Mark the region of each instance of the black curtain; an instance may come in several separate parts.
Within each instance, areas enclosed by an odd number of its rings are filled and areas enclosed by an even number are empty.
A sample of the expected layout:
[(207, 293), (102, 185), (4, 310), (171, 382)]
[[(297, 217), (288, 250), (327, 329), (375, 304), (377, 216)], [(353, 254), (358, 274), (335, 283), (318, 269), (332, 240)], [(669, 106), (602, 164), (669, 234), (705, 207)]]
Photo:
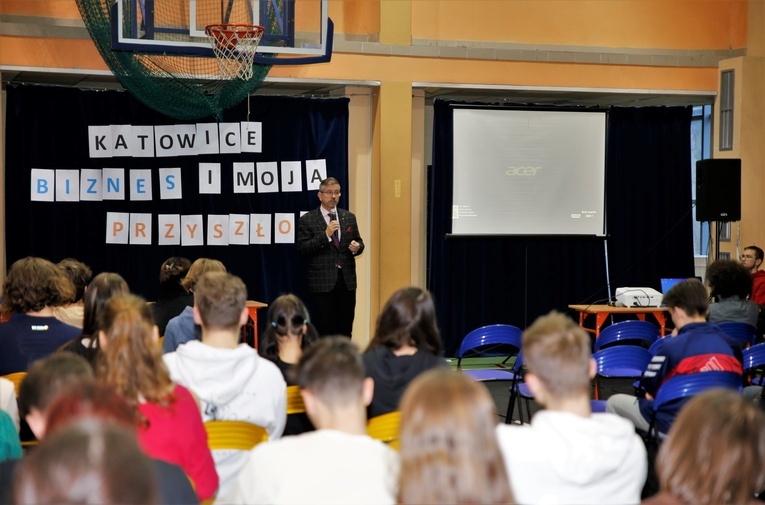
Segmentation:
[[(203, 215), (204, 227), (210, 214), (293, 213), (296, 224), (300, 214), (319, 205), (316, 190), (308, 190), (305, 174), (305, 160), (326, 159), (327, 175), (337, 177), (343, 188), (343, 201), (348, 202), (347, 132), (348, 124), (348, 99), (312, 99), (266, 96), (253, 96), (248, 108), (246, 101), (226, 112), (222, 122), (262, 121), (262, 154), (214, 154), (165, 158), (89, 158), (88, 125), (171, 125), (195, 122), (171, 119), (143, 105), (126, 92), (26, 86), (9, 86), (7, 93), (6, 166), (6, 239), (8, 264), (24, 256), (41, 256), (55, 262), (66, 257), (74, 257), (90, 265), (94, 272), (114, 271), (124, 276), (133, 291), (152, 301), (158, 295), (158, 276), (161, 263), (170, 256), (207, 257), (220, 259), (231, 272), (241, 277), (247, 285), (249, 298), (267, 302), (288, 291), (305, 297), (304, 266), (293, 244), (209, 246), (158, 246), (157, 214)], [(124, 168), (127, 174), (130, 169), (151, 169), (154, 194), (152, 201), (125, 201), (73, 202), (48, 202), (30, 201), (30, 171), (34, 168), (45, 169)], [(296, 162), (301, 162), (303, 177), (302, 190), (297, 192), (234, 194), (232, 172), (233, 162)], [(152, 246), (105, 244), (107, 212), (151, 213), (153, 218)], [(181, 167), (183, 200), (160, 200), (158, 168)], [(220, 195), (198, 194), (198, 165), (202, 162), (221, 163), (222, 186)], [(196, 123), (216, 123), (211, 116)]]
[(569, 304), (586, 304), (608, 301), (605, 261), (607, 245), (612, 290), (620, 286), (645, 286), (658, 288), (660, 277), (693, 276), (693, 260), (691, 214), (690, 129), (691, 109), (679, 107), (641, 108), (615, 108), (610, 111), (607, 148), (607, 239), (583, 237), (445, 237), (451, 231), (452, 179), (452, 101), (438, 100), (434, 104), (433, 164), (428, 177), (428, 243), (427, 286), (434, 296), (447, 355), (455, 355), (462, 338), (472, 329), (486, 324), (505, 323), (525, 328), (537, 317), (554, 309), (567, 313)]

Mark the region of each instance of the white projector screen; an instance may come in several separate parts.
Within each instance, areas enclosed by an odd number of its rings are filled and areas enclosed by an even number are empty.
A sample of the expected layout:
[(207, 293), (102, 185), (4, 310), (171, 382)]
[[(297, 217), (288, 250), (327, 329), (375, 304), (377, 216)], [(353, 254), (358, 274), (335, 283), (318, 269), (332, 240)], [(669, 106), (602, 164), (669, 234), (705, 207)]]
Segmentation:
[(605, 236), (605, 193), (606, 111), (563, 111), (486, 108), (454, 108), (453, 113), (453, 182), (452, 235), (578, 235)]

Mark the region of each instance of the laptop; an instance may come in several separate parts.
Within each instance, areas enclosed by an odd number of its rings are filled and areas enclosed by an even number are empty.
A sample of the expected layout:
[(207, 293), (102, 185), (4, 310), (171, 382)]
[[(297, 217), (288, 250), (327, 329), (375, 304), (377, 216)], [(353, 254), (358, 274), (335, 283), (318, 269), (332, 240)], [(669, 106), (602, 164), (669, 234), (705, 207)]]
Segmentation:
[(664, 296), (675, 284), (687, 280), (687, 278), (661, 278), (661, 291)]

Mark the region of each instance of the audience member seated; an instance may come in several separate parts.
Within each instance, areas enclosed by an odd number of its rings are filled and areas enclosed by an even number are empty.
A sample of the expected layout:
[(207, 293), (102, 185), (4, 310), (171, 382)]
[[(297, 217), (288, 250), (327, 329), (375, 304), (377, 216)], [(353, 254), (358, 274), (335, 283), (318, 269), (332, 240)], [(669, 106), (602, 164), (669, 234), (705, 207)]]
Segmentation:
[(18, 431), (11, 418), (5, 411), (0, 411), (0, 462), (21, 458), (22, 452)]
[[(26, 419), (36, 437), (41, 440), (72, 420), (83, 417), (96, 417), (123, 425), (135, 432), (136, 426), (136, 412), (113, 389), (104, 385), (95, 385), (93, 371), (84, 358), (68, 353), (52, 355), (36, 362), (32, 365), (21, 386), (19, 400)], [(156, 472), (160, 477), (160, 488), (163, 504), (194, 503), (198, 501), (188, 479), (179, 467), (159, 460), (152, 460)], [(12, 477), (17, 461), (10, 461), (0, 465), (0, 504), (10, 503)]]
[[(295, 295), (289, 294), (280, 296), (269, 305), (266, 324), (266, 329), (261, 336), (258, 350), (261, 356), (275, 363), (280, 370), (288, 386), (296, 385), (294, 371), (303, 352), (318, 339), (318, 333), (312, 324), (307, 310), (303, 302)], [(313, 426), (305, 413), (294, 413), (288, 415), (284, 435), (294, 435), (314, 430)]]
[[(175, 351), (179, 345), (192, 340), (201, 340), (201, 328), (194, 323), (193, 306), (186, 306), (180, 314), (169, 321), (165, 330), (162, 346), (163, 352), (167, 353)], [(226, 272), (226, 269), (220, 261), (206, 258), (199, 258), (192, 264), (182, 282), (182, 287), (188, 292), (193, 294), (195, 285), (200, 277), (207, 272)]]
[(58, 395), (80, 383), (94, 381), (94, 375), (93, 370), (84, 358), (68, 353), (57, 353), (36, 362), (31, 366), (19, 389), (19, 402), (21, 414), (38, 440), (42, 440), (45, 434), (46, 421), (50, 407)]
[(0, 409), (8, 414), (18, 434), (20, 425), (20, 418), (18, 408), (17, 396), (13, 382), (4, 378), (0, 378)]
[(368, 417), (375, 417), (398, 409), (400, 399), (409, 383), (422, 372), (446, 364), (442, 357), (442, 342), (436, 321), (435, 308), (430, 293), (417, 287), (408, 287), (399, 290), (393, 294), (386, 304), (378, 318), (375, 334), (363, 356), (366, 374), (374, 380), (374, 397), (368, 409)]
[(765, 415), (734, 391), (715, 389), (703, 393), (690, 400), (681, 411), (668, 436), (659, 449), (656, 464), (660, 485), (660, 493), (642, 503), (645, 505), (726, 505), (763, 503), (754, 499), (755, 494), (765, 490)]
[(401, 399), (400, 450), (401, 465), (398, 493), (398, 504), (441, 504), (445, 503), (500, 504), (515, 503), (495, 431), (497, 420), (494, 401), (484, 385), (445, 367), (440, 367), (422, 374), (412, 382)]
[[(136, 410), (109, 386), (88, 381), (75, 385), (59, 394), (49, 409), (46, 421), (46, 436), (52, 436), (73, 422), (89, 418), (111, 423), (130, 431), (132, 436), (136, 438)], [(189, 479), (179, 466), (157, 459), (149, 458), (156, 476), (161, 504), (189, 504), (198, 503), (198, 499)]]
[(158, 342), (159, 335), (148, 304), (139, 297), (128, 294), (112, 298), (104, 307), (99, 317), (99, 340), (102, 354), (97, 367), (97, 375), (105, 383), (112, 386), (132, 405), (137, 407), (141, 421), (138, 430), (139, 443), (148, 455), (180, 466), (193, 482), (200, 501), (213, 497), (218, 487), (218, 478), (211, 453), (207, 445), (207, 437), (196, 401), (188, 390), (182, 386), (173, 384), (162, 358)]
[(567, 316), (554, 312), (539, 318), (524, 333), (522, 343), (527, 369), (525, 380), (536, 401), (546, 407), (534, 415), (530, 425), (518, 426), (501, 424), (497, 428), (498, 439), (518, 502), (525, 504), (563, 503), (568, 504), (617, 504), (638, 503), (647, 472), (646, 447), (629, 422), (612, 414), (590, 412), (591, 381), (597, 368), (592, 357), (589, 336)]
[(41, 444), (20, 464), (14, 495), (14, 504), (70, 504), (85, 503), (133, 505), (150, 505), (159, 503), (156, 479), (151, 462), (141, 451), (133, 434), (122, 428), (94, 420), (84, 420), (61, 431)]
[(752, 283), (752, 275), (744, 266), (737, 262), (730, 260), (717, 260), (707, 268), (707, 279), (711, 292), (711, 296), (716, 302), (709, 305), (708, 322), (715, 323), (729, 321), (747, 323), (756, 328), (760, 310), (759, 305), (747, 298), (751, 295)]
[[(173, 381), (188, 388), (199, 401), (204, 421), (228, 420), (245, 421), (265, 428), (271, 441), (281, 437), (286, 422), (286, 384), (279, 370), (272, 362), (260, 357), (252, 347), (239, 341), (240, 328), (247, 323), (248, 313), (245, 305), (247, 297), (246, 287), (240, 278), (219, 271), (203, 274), (195, 285), (194, 321), (202, 327), (202, 342), (193, 340), (180, 345), (175, 352), (165, 354), (163, 358)], [(234, 479), (246, 462), (248, 453), (243, 451), (215, 450), (213, 456), (220, 481), (219, 494), (225, 496)]]
[(292, 294), (280, 296), (269, 305), (267, 316), (266, 328), (260, 340), (259, 349), (260, 355), (276, 364), (288, 385), (295, 385), (295, 379), (290, 371), (294, 369), (304, 351), (318, 339), (318, 333), (312, 324), (306, 307), (298, 297)]
[(53, 317), (52, 307), (60, 305), (73, 298), (73, 287), (68, 278), (52, 263), (42, 258), (28, 257), (16, 261), (9, 270), (3, 286), (2, 310), (13, 314), (10, 320), (0, 325), (0, 375), (27, 370), (30, 363), (52, 353), (62, 345), (80, 334), (80, 330)]
[[(84, 358), (67, 353), (56, 353), (33, 363), (30, 367), (20, 386), (18, 402), (21, 416), (25, 419), (32, 432), (38, 440), (42, 440), (45, 434), (46, 420), (50, 406), (60, 393), (83, 381), (94, 381), (93, 370)], [(14, 481), (13, 475), (18, 461), (13, 460), (0, 463), (0, 504), (6, 504), (11, 503), (12, 486)]]
[(117, 273), (104, 272), (95, 276), (88, 286), (84, 296), (84, 313), (82, 334), (60, 348), (60, 350), (73, 353), (84, 357), (91, 365), (95, 369), (97, 358), (99, 354), (98, 329), (98, 315), (108, 301), (115, 296), (129, 293), (129, 289), (125, 280)]
[(53, 307), (53, 316), (65, 323), (82, 329), (84, 313), (83, 310), (83, 298), (86, 287), (91, 280), (92, 276), (92, 271), (87, 265), (73, 258), (66, 258), (56, 265), (70, 280), (74, 289), (74, 297), (66, 302), (61, 306)]
[[(615, 413), (630, 420), (639, 429), (645, 431), (649, 430), (653, 400), (664, 381), (670, 377), (715, 371), (742, 373), (742, 364), (737, 350), (732, 347), (726, 335), (722, 333), (716, 325), (705, 321), (708, 307), (708, 297), (706, 288), (698, 280), (690, 279), (674, 285), (663, 297), (663, 302), (667, 307), (677, 333), (660, 340), (655, 353), (640, 381), (640, 385), (646, 392), (646, 398), (638, 398), (620, 393), (609, 398), (607, 404), (607, 412)], [(662, 407), (656, 414), (656, 425), (660, 433), (667, 434), (676, 416), (687, 399), (679, 399)]]
[(753, 281), (751, 295), (750, 299), (761, 306), (765, 306), (765, 271), (760, 270), (764, 257), (763, 250), (759, 247), (753, 245), (745, 248), (743, 253), (740, 258), (740, 263), (751, 272)]
[(371, 400), (373, 385), (371, 379), (365, 378), (362, 360), (355, 345), (345, 337), (325, 337), (304, 352), (298, 364), (297, 377), (308, 415), (316, 427), (316, 431), (259, 444), (251, 452), (247, 464), (236, 479), (233, 495), (222, 499), (223, 503), (316, 504), (357, 504), (364, 503), (387, 504), (395, 503), (398, 462), (396, 453), (382, 442), (371, 439), (366, 433), (366, 406)]
[(151, 306), (156, 323), (159, 329), (160, 335), (164, 335), (169, 321), (180, 314), (187, 307), (192, 307), (194, 302), (193, 294), (189, 293), (181, 284), (191, 265), (191, 261), (183, 257), (169, 257), (161, 266), (159, 276), (159, 296), (156, 302)]

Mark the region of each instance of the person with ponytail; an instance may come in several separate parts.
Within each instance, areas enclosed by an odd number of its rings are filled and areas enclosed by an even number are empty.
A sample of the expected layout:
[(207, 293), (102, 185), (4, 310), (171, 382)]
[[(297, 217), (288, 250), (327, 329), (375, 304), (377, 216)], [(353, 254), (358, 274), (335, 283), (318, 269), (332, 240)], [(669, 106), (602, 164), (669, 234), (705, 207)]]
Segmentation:
[(99, 316), (99, 343), (102, 355), (98, 363), (97, 375), (100, 380), (116, 389), (129, 403), (137, 407), (139, 419), (138, 437), (140, 445), (149, 456), (179, 465), (192, 481), (200, 500), (205, 500), (214, 496), (219, 482), (211, 453), (207, 445), (207, 438), (200, 412), (195, 399), (187, 389), (172, 382), (168, 370), (162, 360), (162, 353), (158, 343), (159, 332), (154, 322), (151, 310), (144, 300), (134, 295), (126, 294), (112, 298), (105, 306)]
[[(303, 302), (296, 296), (292, 294), (279, 296), (269, 307), (267, 318), (267, 327), (260, 339), (259, 346), (259, 352), (261, 356), (275, 363), (281, 372), (288, 386), (297, 385), (295, 374), (296, 367), (304, 351), (318, 340), (318, 332), (311, 323), (309, 314)], [(288, 436), (309, 432), (315, 429), (308, 416), (304, 413), (287, 414), (286, 424), (283, 435)]]
[(290, 372), (296, 365), (305, 350), (318, 339), (318, 333), (310, 321), (310, 317), (304, 304), (298, 297), (292, 294), (279, 296), (269, 307), (267, 318), (267, 327), (261, 339), (259, 346), (261, 356), (275, 363), (282, 373), (288, 385), (296, 385), (295, 379)]
[(96, 364), (99, 353), (98, 340), (98, 315), (108, 301), (114, 296), (129, 293), (129, 287), (123, 277), (116, 273), (108, 272), (102, 272), (95, 276), (87, 287), (83, 298), (84, 306), (83, 330), (81, 335), (61, 347), (59, 351), (70, 352), (84, 357), (91, 365), (95, 369)]

